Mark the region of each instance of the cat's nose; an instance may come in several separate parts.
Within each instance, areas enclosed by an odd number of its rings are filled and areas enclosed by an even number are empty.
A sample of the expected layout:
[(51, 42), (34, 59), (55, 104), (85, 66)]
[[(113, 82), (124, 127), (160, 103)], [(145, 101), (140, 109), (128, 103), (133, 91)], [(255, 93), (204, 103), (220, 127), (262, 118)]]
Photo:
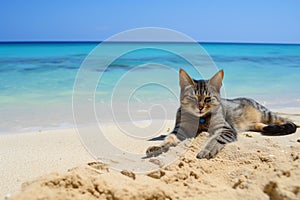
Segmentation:
[(204, 107), (204, 105), (200, 103), (199, 104), (199, 110), (201, 111)]

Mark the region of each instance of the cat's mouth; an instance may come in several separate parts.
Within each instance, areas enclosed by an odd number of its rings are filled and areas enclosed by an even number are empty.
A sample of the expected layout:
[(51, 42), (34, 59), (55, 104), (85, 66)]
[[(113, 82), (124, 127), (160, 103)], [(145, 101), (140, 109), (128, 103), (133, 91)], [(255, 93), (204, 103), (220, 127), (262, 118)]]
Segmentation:
[(199, 116), (200, 117), (204, 117), (210, 113), (206, 110), (208, 109), (202, 108), (201, 110), (200, 108), (198, 112)]

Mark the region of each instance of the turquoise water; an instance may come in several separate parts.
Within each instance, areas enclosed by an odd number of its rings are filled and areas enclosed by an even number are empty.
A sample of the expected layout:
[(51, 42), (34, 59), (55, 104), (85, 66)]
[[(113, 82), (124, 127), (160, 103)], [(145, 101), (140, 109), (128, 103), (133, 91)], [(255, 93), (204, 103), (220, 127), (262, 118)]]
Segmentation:
[[(96, 47), (99, 43), (1, 43), (0, 48), (0, 133), (29, 131), (49, 128), (68, 127), (73, 125), (72, 98), (74, 84), (79, 69), (90, 52)], [(186, 69), (195, 78), (206, 78), (205, 74), (211, 74), (216, 71), (215, 66), (204, 58), (196, 57), (190, 49), (189, 44), (178, 44), (161, 44), (161, 49), (149, 48), (135, 50), (122, 55), (111, 63), (106, 70), (101, 64), (101, 59), (88, 68), (88, 73), (92, 76), (100, 72), (102, 76), (95, 88), (94, 96), (87, 100), (95, 102), (96, 116), (102, 120), (112, 121), (109, 108), (101, 109), (105, 105), (113, 105), (119, 114), (127, 113), (128, 109), (132, 111), (130, 118), (134, 120), (149, 120), (148, 107), (164, 102), (173, 111), (166, 117), (172, 119), (178, 105), (178, 96), (179, 92), (177, 72), (181, 67)], [(218, 68), (225, 70), (225, 74), (223, 96), (228, 98), (242, 96), (254, 98), (271, 108), (295, 107), (300, 105), (300, 45), (250, 44), (230, 44), (206, 43), (201, 45), (212, 58)], [(186, 57), (197, 59), (197, 68), (201, 71), (200, 75), (185, 58), (163, 49), (170, 45), (174, 46), (184, 53)], [(115, 48), (134, 45), (113, 43), (111, 49), (106, 52), (105, 56), (109, 57)], [(154, 112), (152, 118), (158, 118), (165, 117)], [(150, 83), (142, 85), (144, 79)], [(115, 98), (111, 100), (112, 93)]]

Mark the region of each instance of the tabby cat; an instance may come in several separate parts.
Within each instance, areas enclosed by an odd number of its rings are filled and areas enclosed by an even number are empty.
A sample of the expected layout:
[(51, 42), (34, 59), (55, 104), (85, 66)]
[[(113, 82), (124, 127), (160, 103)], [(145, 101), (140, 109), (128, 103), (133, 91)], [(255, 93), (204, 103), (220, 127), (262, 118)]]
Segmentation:
[(149, 147), (146, 152), (147, 157), (156, 156), (167, 151), (170, 147), (175, 146), (180, 142), (186, 139), (196, 137), (201, 131), (207, 131), (211, 136), (198, 154), (196, 158), (214, 158), (226, 144), (237, 140), (237, 132), (246, 131), (258, 131), (265, 135), (284, 135), (296, 132), (297, 126), (293, 123), (275, 114), (262, 105), (251, 99), (246, 98), (228, 99), (224, 99), (220, 97), (220, 89), (222, 85), (222, 81), (224, 76), (224, 71), (220, 70), (210, 80), (194, 80), (182, 69), (180, 69), (179, 77), (181, 90), (180, 99), (180, 107), (177, 112), (175, 127), (173, 131), (166, 137), (161, 145)]

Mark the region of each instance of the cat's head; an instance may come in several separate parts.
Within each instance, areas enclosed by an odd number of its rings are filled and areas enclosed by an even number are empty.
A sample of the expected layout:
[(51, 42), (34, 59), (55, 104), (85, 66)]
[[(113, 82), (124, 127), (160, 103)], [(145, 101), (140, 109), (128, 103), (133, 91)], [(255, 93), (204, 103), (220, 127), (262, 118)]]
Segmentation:
[(180, 81), (181, 92), (180, 97), (181, 108), (195, 116), (200, 117), (204, 117), (218, 108), (220, 104), (220, 89), (222, 85), (222, 81), (224, 76), (224, 71), (222, 70), (216, 73), (213, 77), (208, 80), (194, 80), (182, 69), (180, 69), (179, 77)]

